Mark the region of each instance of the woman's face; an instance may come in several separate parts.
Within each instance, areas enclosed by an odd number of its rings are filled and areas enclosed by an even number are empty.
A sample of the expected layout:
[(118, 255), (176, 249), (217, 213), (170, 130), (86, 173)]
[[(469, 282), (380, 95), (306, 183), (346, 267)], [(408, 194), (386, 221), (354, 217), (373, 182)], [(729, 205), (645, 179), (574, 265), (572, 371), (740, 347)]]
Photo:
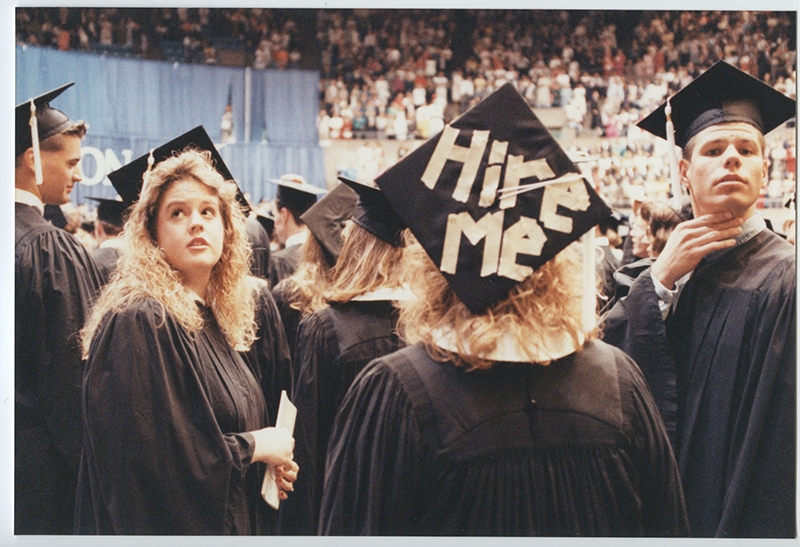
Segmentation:
[(186, 178), (174, 182), (164, 195), (157, 216), (156, 232), (158, 245), (162, 250), (167, 261), (182, 274), (183, 284), (202, 298), (205, 298), (205, 293), (212, 270), (219, 260), (222, 253), (224, 240), (224, 228), (217, 194), (212, 188), (191, 178)]
[(649, 241), (647, 235), (647, 224), (640, 216), (636, 216), (630, 231), (630, 236), (632, 240), (632, 252), (635, 257), (640, 258), (648, 257), (648, 249)]

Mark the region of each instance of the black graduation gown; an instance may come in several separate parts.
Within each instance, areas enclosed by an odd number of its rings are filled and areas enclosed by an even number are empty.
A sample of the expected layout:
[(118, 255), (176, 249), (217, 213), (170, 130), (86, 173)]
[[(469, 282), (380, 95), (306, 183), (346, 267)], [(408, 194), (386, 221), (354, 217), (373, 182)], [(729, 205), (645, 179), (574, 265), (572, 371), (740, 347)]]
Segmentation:
[(84, 323), (101, 283), (101, 276), (85, 248), (71, 235), (47, 222), (33, 206), (16, 203), (15, 208), (15, 507), (14, 530), (16, 534), (71, 534), (73, 529), (74, 504), (81, 448), (81, 380), (83, 365), (77, 334)]
[(665, 322), (661, 318), (649, 270), (638, 277), (627, 296), (605, 318), (604, 339), (628, 352), (640, 364), (667, 421), (675, 423), (676, 435), (675, 452), (683, 481), (693, 535), (727, 537), (795, 537), (796, 352), (796, 293), (794, 248), (767, 229), (745, 243), (700, 264), (681, 293), (676, 311)]
[(273, 287), (271, 292), (277, 308), (285, 334), (291, 357), (293, 362), (293, 354), (298, 327), (302, 316), (301, 312), (291, 306), (293, 301), (289, 288), (289, 281), (283, 280), (277, 286)]
[(256, 217), (252, 216), (247, 218), (246, 223), (246, 232), (248, 241), (251, 245), (252, 257), (250, 268), (251, 275), (267, 280), (269, 275), (270, 243), (268, 234)]
[(245, 360), (261, 386), (266, 402), (271, 426), (274, 426), (280, 401), (281, 391), (285, 390), (290, 395), (292, 391), (292, 383), (291, 360), (289, 348), (279, 314), (266, 280), (251, 276), (255, 301), (256, 339), (248, 351), (243, 353)]
[(108, 283), (110, 276), (116, 269), (119, 256), (119, 250), (113, 247), (99, 247), (90, 251), (92, 258), (100, 271), (102, 278), (104, 284)]
[(613, 253), (609, 245), (603, 245), (596, 248), (596, 274), (601, 285), (600, 291), (602, 296), (598, 302), (601, 307), (614, 295), (614, 282), (613, 273), (622, 265)]
[(305, 316), (300, 323), (295, 350), (294, 386), (293, 401), (298, 409), (295, 427), (295, 460), (301, 468), (291, 496), (280, 506), (280, 534), (314, 535), (317, 529), (318, 517), (323, 485), (326, 450), (334, 419), (341, 403), (354, 378), (372, 359), (386, 355), (403, 346), (396, 333), (397, 312), (391, 302), (385, 301), (353, 301), (342, 304), (335, 304)]
[(271, 254), (269, 258), (269, 275), (270, 287), (275, 288), (280, 281), (292, 275), (298, 269), (302, 255), (302, 245), (298, 244), (290, 246)]
[(265, 427), (268, 422), (265, 401), (258, 382), (238, 353), (228, 345), (209, 308), (202, 308), (207, 325), (193, 337), (152, 299), (144, 298), (121, 312), (106, 315), (92, 340), (83, 386), (84, 408), (84, 445), (76, 517), (76, 532), (83, 534), (262, 534), (270, 531), (270, 509), (260, 495), (265, 465), (251, 462), (255, 439), (245, 432)]
[(320, 518), (320, 532), (333, 535), (450, 535), (593, 536), (684, 535), (688, 527), (676, 464), (660, 418), (639, 369), (624, 353), (601, 342), (591, 342), (581, 351), (544, 366), (521, 363), (497, 363), (491, 370), (467, 372), (449, 362), (435, 362), (420, 345), (410, 346), (370, 363), (357, 377), (342, 404), (331, 435)]
[(612, 287), (609, 300), (603, 308), (601, 313), (605, 313), (611, 310), (616, 303), (627, 295), (636, 279), (654, 263), (655, 259), (648, 257), (623, 265), (613, 272), (612, 279)]

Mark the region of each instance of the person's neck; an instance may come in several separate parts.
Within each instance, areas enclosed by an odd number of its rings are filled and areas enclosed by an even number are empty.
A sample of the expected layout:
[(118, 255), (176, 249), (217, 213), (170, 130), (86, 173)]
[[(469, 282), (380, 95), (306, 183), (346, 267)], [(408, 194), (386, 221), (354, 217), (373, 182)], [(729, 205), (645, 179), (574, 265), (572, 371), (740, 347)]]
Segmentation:
[[(751, 218), (756, 214), (756, 206), (757, 205), (753, 204), (742, 212), (736, 211), (730, 211), (734, 216), (731, 218), (741, 218), (743, 222)], [(706, 211), (695, 202), (693, 202), (692, 206), (694, 213), (695, 218), (704, 214), (708, 214), (714, 211)], [(721, 211), (715, 211), (717, 212), (723, 212)]]
[(196, 276), (191, 279), (184, 277), (183, 282), (184, 287), (189, 291), (192, 296), (205, 303), (208, 285), (210, 276), (204, 276), (200, 277)]
[(741, 216), (742, 220), (745, 221), (749, 220), (751, 218), (756, 214), (756, 210), (755, 206), (748, 208)]
[(42, 198), (39, 187), (35, 182), (35, 179), (28, 177), (17, 172), (15, 175), (15, 188), (21, 190), (28, 192), (32, 194), (38, 198), (43, 201)]
[(301, 233), (306, 229), (304, 225), (299, 225), (292, 223), (288, 225), (286, 231), (287, 235), (286, 240)]

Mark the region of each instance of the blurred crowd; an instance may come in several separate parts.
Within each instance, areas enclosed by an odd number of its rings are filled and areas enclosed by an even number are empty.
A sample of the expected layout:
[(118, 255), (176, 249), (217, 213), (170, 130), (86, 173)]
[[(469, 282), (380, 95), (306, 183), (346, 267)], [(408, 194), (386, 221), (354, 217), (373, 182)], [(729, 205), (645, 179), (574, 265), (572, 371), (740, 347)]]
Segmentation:
[(534, 108), (563, 107), (568, 128), (576, 135), (590, 133), (606, 137), (628, 136), (643, 112), (648, 112), (720, 58), (771, 84), (788, 96), (796, 96), (796, 26), (793, 14), (769, 12), (642, 12), (505, 10), (445, 11), (320, 10), (318, 41), (322, 50), (320, 130), (321, 138), (348, 138), (375, 134), (393, 139), (424, 138), (507, 82), (512, 82)]
[(91, 52), (120, 54), (149, 59), (212, 64), (220, 62), (219, 49), (242, 51), (245, 62), (257, 69), (297, 67), (301, 57), (298, 48), (299, 37), (290, 10), (282, 10), (255, 8), (69, 8), (56, 8), (17, 8), (16, 13), (16, 43), (20, 44), (56, 47), (60, 50), (74, 50)]
[[(720, 58), (763, 80), (790, 97), (796, 97), (796, 16), (789, 12), (470, 10), (412, 10), (332, 9), (310, 10), (316, 17), (316, 37), (298, 31), (299, 10), (245, 8), (17, 8), (17, 43), (91, 51), (118, 47), (145, 58), (217, 64), (220, 48), (241, 48), (247, 65), (258, 69), (296, 67), (309, 51), (318, 57), (311, 63), (320, 70), (320, 105), (317, 123), (321, 143), (336, 139), (392, 139), (400, 141), (425, 139), (437, 133), (444, 125), (506, 83), (512, 83), (534, 108), (558, 111), (561, 125), (557, 137), (588, 142), (576, 150), (596, 157), (590, 172), (598, 190), (612, 206), (625, 207), (644, 196), (658, 200), (670, 191), (665, 145), (642, 135), (635, 123)], [(795, 142), (791, 130), (777, 133), (770, 143), (770, 179), (761, 204), (766, 207), (780, 207), (795, 189)], [(360, 146), (354, 169), (362, 176), (373, 176), (388, 166), (379, 143)]]

